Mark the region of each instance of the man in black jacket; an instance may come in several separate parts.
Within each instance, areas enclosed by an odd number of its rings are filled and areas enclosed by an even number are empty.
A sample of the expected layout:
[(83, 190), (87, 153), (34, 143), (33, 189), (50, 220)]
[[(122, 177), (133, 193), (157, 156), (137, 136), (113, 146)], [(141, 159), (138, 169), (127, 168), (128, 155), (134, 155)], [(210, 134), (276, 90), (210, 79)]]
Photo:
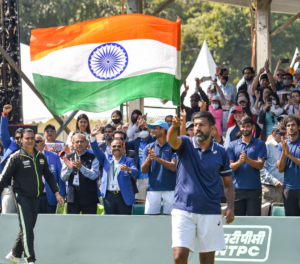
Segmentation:
[(23, 148), (11, 154), (6, 164), (0, 177), (0, 194), (3, 190), (6, 183), (12, 181), (12, 188), (16, 207), (19, 218), (20, 228), (17, 238), (11, 252), (6, 257), (6, 259), (13, 263), (20, 264), (23, 251), (25, 255), (25, 263), (34, 264), (35, 260), (34, 245), (34, 235), (33, 230), (36, 222), (39, 209), (39, 196), (43, 193), (44, 185), (42, 178), (43, 175), (53, 193), (54, 193), (59, 204), (63, 204), (63, 198), (60, 196), (58, 187), (55, 179), (49, 168), (46, 157), (35, 149), (35, 135), (33, 130), (29, 129), (25, 129), (22, 136), (22, 142)]

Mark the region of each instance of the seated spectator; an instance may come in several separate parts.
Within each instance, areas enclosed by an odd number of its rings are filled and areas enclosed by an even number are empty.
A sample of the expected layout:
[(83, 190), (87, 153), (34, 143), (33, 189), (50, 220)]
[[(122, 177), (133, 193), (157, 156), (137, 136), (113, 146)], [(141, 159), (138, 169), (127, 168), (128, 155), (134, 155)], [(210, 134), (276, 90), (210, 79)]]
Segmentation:
[(98, 189), (97, 180), (99, 169), (99, 163), (95, 155), (90, 152), (86, 150), (88, 143), (86, 138), (85, 133), (80, 132), (76, 132), (72, 138), (74, 153), (63, 158), (63, 164), (61, 173), (61, 177), (63, 181), (68, 181), (67, 203), (67, 214), (80, 214), (81, 211), (83, 215), (84, 214), (96, 214), (97, 212), (98, 195), (97, 193)]
[(242, 138), (231, 142), (227, 150), (229, 157), (233, 174), (233, 182), (235, 190), (235, 203), (234, 207), (236, 216), (261, 216), (261, 200), (262, 190), (260, 178), (260, 171), (263, 167), (267, 154), (265, 143), (259, 139), (253, 138), (252, 133), (254, 126), (254, 122), (251, 117), (246, 116), (240, 120)]
[(172, 124), (173, 115), (169, 115), (165, 117), (165, 122), (168, 124), (169, 128)]
[(148, 173), (149, 181), (146, 199), (145, 214), (156, 215), (160, 215), (161, 204), (163, 201), (163, 213), (169, 215), (170, 215), (173, 207), (174, 192), (176, 183), (176, 166), (177, 162), (176, 155), (172, 151), (171, 146), (167, 143), (166, 138), (168, 127), (167, 123), (161, 120), (157, 120), (154, 124), (148, 124), (148, 126), (151, 130), (152, 134), (156, 141), (147, 145), (143, 154), (143, 163), (141, 167), (143, 173)]
[(212, 98), (211, 105), (209, 105), (209, 112), (211, 112), (215, 119), (217, 128), (218, 128), (219, 135), (221, 136), (223, 135), (222, 130), (221, 124), (223, 116), (223, 112), (221, 104), (221, 101), (219, 97), (217, 96), (213, 96)]
[(254, 101), (252, 96), (251, 95), (252, 86), (254, 79), (254, 69), (251, 67), (245, 67), (242, 72), (243, 76), (243, 78), (238, 82), (237, 87), (238, 92), (242, 91), (247, 92), (248, 96), (250, 99), (250, 107), (252, 108), (254, 105)]
[(139, 137), (139, 130), (138, 126), (139, 124), (138, 119), (142, 117), (142, 113), (141, 111), (136, 109), (137, 110), (133, 110), (133, 112), (131, 114), (131, 119), (132, 125), (129, 126), (127, 132), (128, 141), (131, 141)]
[(282, 114), (287, 113), (280, 107), (280, 103), (278, 95), (276, 93), (273, 93), (269, 94), (265, 101), (264, 107), (260, 114), (258, 119), (258, 123), (262, 125), (262, 132), (261, 139), (266, 142), (267, 137), (272, 134), (272, 129), (275, 124), (275, 119)]
[(293, 114), (297, 114), (299, 116), (300, 104), (300, 90), (295, 90), (291, 92), (291, 99), (288, 100), (288, 104), (283, 108), (287, 111), (288, 115), (289, 113)]
[[(62, 166), (59, 157), (56, 153), (44, 150), (45, 142), (44, 138), (41, 135), (37, 134), (35, 136), (35, 148), (46, 156), (48, 165), (50, 170), (54, 176), (58, 186), (59, 186), (59, 192), (61, 196), (65, 199), (66, 193), (66, 187), (65, 183), (61, 178), (61, 172)], [(44, 214), (55, 214), (57, 205), (57, 201), (55, 196), (52, 191), (48, 183), (42, 175), (43, 182), (45, 185), (44, 192), (40, 196), (39, 213)]]
[(134, 193), (130, 177), (138, 177), (138, 171), (133, 159), (123, 156), (125, 150), (123, 142), (119, 139), (113, 139), (111, 146), (111, 153), (105, 155), (97, 145), (95, 136), (100, 133), (101, 125), (97, 125), (92, 129), (91, 145), (92, 149), (103, 168), (103, 176), (101, 180), (101, 195), (104, 201), (104, 209), (106, 214), (111, 214), (132, 215), (132, 206), (135, 202)]
[(299, 135), (300, 123), (300, 119), (296, 115), (290, 114), (284, 119), (284, 123), (287, 130), (288, 140), (281, 139), (278, 148), (278, 155), (277, 168), (280, 173), (284, 173), (283, 190), (283, 198), (286, 216), (300, 216), (300, 155), (300, 139)]
[(186, 96), (188, 89), (189, 91), (189, 86), (186, 85), (186, 82), (184, 82), (185, 91), (182, 93), (181, 98), (181, 109), (186, 111), (187, 117), (186, 116), (186, 121), (191, 121), (191, 117), (193, 113), (198, 112), (200, 111), (199, 102), (203, 100), (204, 101), (205, 101), (207, 106), (207, 110), (208, 110), (209, 100), (206, 94), (202, 89), (201, 86), (200, 86), (203, 81), (203, 78), (199, 79), (200, 78), (196, 78), (196, 88), (195, 93), (190, 96), (191, 100), (190, 99), (191, 105), (191, 107), (188, 107), (184, 105), (184, 100)]
[(116, 110), (114, 111), (113, 111), (111, 115), (112, 125), (117, 129), (121, 129), (123, 125), (122, 120), (123, 120), (123, 116), (121, 112), (122, 111)]
[(293, 78), (292, 74), (288, 73), (285, 73), (283, 83), (285, 87), (282, 91), (281, 89), (282, 94), (279, 94), (279, 97), (281, 102), (281, 106), (283, 106), (287, 105), (289, 100), (291, 96), (291, 94), (287, 94), (286, 92), (292, 92), (294, 89), (293, 82)]
[(87, 115), (85, 114), (80, 114), (77, 118), (76, 125), (76, 129), (75, 131), (71, 131), (68, 136), (66, 143), (69, 147), (72, 147), (72, 138), (76, 131), (77, 132), (81, 132), (85, 134), (88, 141), (90, 138), (90, 128), (89, 119)]
[(300, 90), (300, 68), (297, 68), (293, 75), (295, 78), (297, 83), (296, 84), (295, 89), (296, 89)]
[(267, 160), (265, 161), (263, 169), (260, 172), (262, 187), (262, 202), (263, 204), (268, 202), (272, 204), (272, 203), (277, 202), (282, 203), (283, 201), (282, 191), (284, 174), (279, 172), (277, 168), (278, 152), (278, 145), (281, 141), (281, 137), (286, 138), (287, 136), (286, 132), (286, 128), (282, 125), (273, 125), (272, 132), (272, 139), (266, 143), (267, 153)]

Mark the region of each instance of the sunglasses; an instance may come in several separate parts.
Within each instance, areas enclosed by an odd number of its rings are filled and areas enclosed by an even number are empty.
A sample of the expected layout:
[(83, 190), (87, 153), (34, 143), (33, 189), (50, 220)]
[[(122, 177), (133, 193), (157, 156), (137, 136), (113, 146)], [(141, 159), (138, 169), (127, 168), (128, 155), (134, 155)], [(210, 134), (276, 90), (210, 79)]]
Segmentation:
[(37, 144), (42, 142), (42, 140), (35, 140), (36, 145)]
[(279, 134), (281, 136), (286, 136), (286, 133), (284, 132), (278, 132), (275, 134)]
[(21, 140), (21, 137), (15, 137), (15, 140)]
[(45, 132), (50, 133), (55, 132), (55, 130), (45, 130)]
[(115, 145), (111, 146), (113, 149), (117, 149), (115, 148), (121, 149), (123, 147), (120, 145)]
[(277, 74), (277, 76), (284, 76), (286, 74)]

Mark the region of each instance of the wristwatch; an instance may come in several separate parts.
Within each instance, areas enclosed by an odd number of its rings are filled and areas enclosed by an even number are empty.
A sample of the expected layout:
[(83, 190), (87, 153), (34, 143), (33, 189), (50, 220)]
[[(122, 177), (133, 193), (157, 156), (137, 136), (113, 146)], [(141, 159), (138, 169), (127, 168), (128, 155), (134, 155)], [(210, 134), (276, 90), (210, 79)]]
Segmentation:
[(132, 172), (130, 168), (128, 172), (130, 175)]

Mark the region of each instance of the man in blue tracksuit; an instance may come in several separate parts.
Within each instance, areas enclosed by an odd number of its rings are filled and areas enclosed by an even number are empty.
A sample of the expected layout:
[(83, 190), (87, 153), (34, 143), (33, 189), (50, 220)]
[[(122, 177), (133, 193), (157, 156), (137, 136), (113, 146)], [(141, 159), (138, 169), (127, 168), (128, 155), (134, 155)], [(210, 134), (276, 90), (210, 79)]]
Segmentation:
[[(40, 135), (36, 134), (35, 137), (35, 148), (46, 156), (50, 171), (51, 171), (54, 176), (57, 183), (58, 183), (60, 196), (61, 195), (65, 200), (66, 192), (66, 186), (64, 181), (62, 181), (61, 176), (61, 172), (62, 166), (59, 157), (56, 153), (44, 150), (45, 145), (45, 141), (43, 137)], [(39, 213), (46, 214), (54, 214), (56, 210), (57, 205), (57, 201), (55, 196), (51, 190), (49, 184), (43, 179), (45, 186), (43, 193), (43, 194), (40, 195), (40, 198)]]
[[(2, 172), (6, 162), (11, 154), (22, 147), (21, 141), (23, 130), (22, 128), (18, 128), (15, 133), (15, 138), (10, 137), (8, 129), (9, 114), (12, 109), (12, 105), (6, 105), (3, 107), (3, 111), (1, 115), (0, 136), (4, 149), (4, 154), (0, 162), (0, 171)], [(5, 187), (1, 196), (2, 200), (2, 213), (16, 213), (16, 209), (15, 206), (10, 182), (8, 182)]]

